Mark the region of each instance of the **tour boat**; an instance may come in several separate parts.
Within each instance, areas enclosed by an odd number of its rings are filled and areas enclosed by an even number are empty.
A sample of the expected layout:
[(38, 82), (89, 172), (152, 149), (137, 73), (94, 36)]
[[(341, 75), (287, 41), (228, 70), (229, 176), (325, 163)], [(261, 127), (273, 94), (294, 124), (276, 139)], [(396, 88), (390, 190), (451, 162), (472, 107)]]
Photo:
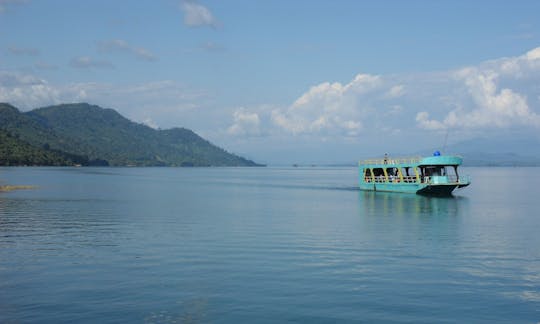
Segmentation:
[(462, 158), (454, 155), (442, 155), (437, 150), (433, 155), (428, 157), (400, 158), (391, 158), (385, 155), (383, 159), (376, 159), (361, 161), (359, 164), (359, 186), (361, 190), (393, 192), (415, 193), (427, 195), (439, 195), (441, 196), (450, 195), (454, 189), (466, 187), (470, 184), (470, 180), (468, 176), (460, 176), (458, 172), (458, 167), (462, 162)]

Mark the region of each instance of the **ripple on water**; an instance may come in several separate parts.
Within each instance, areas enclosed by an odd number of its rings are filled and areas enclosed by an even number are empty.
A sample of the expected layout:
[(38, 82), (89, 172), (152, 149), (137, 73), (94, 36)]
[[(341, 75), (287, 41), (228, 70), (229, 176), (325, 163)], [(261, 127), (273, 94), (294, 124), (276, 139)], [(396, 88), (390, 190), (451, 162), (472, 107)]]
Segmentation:
[[(530, 195), (514, 193), (508, 196), (498, 196), (493, 183), (482, 185), (482, 177), (461, 197), (441, 199), (408, 195), (360, 192), (353, 188), (357, 175), (355, 169), (340, 168), (326, 169), (221, 169), (68, 169), (30, 169), (10, 171), (9, 176), (16, 178), (18, 172), (30, 172), (39, 189), (6, 193), (0, 199), (0, 322), (205, 322), (385, 322), (534, 322), (538, 320), (540, 257), (539, 220), (527, 200)], [(490, 191), (491, 199), (485, 198), (485, 190)], [(510, 175), (520, 170), (505, 169)]]

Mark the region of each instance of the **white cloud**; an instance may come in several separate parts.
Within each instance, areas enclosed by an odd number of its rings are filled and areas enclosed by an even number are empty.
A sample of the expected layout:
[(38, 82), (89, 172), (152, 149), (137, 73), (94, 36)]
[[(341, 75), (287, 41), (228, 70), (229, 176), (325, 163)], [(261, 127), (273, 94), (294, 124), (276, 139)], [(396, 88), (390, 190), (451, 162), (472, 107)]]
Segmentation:
[(200, 4), (195, 0), (183, 0), (180, 8), (184, 11), (184, 24), (191, 27), (197, 27), (204, 26), (217, 27), (218, 22), (217, 21), (209, 10), (204, 6)]
[(45, 102), (50, 103), (59, 103), (59, 91), (49, 84), (46, 81), (31, 75), (26, 75), (10, 72), (4, 72), (0, 71), (0, 102), (8, 102), (13, 104), (18, 107), (27, 108), (40, 105)]
[(525, 54), (525, 58), (530, 62), (534, 62), (538, 63), (538, 61), (540, 58), (540, 47), (538, 47), (529, 51)]
[(443, 123), (436, 120), (430, 120), (429, 117), (429, 113), (424, 111), (422, 112), (418, 112), (416, 116), (416, 121), (420, 127), (421, 127), (428, 130), (441, 130), (446, 128), (444, 124)]
[[(534, 107), (528, 102), (526, 93), (520, 93), (528, 87), (522, 85), (517, 89), (500, 86), (504, 83), (510, 83), (526, 79), (533, 83), (540, 81), (540, 48), (536, 48), (521, 56), (490, 61), (475, 67), (469, 67), (453, 72), (454, 79), (463, 85), (468, 95), (464, 98), (454, 98), (457, 107), (448, 111), (442, 119), (430, 119), (427, 111), (417, 112), (416, 119), (419, 126), (426, 129), (443, 129), (452, 128), (475, 129), (505, 128), (520, 126), (540, 127), (540, 115), (538, 111), (538, 107)], [(529, 93), (534, 97), (535, 93)]]
[(144, 48), (131, 45), (124, 40), (117, 39), (115, 40), (103, 41), (98, 43), (98, 48), (100, 52), (104, 53), (121, 52), (125, 52), (133, 55), (139, 59), (147, 61), (157, 61), (157, 56), (156, 56), (148, 50)]
[(149, 117), (142, 120), (142, 124), (143, 124), (150, 127), (154, 129), (158, 129), (159, 127), (157, 123), (151, 118), (150, 119)]
[(369, 136), (374, 134), (412, 132), (416, 129), (427, 130), (443, 130), (449, 128), (476, 131), (521, 127), (540, 128), (540, 107), (537, 98), (540, 91), (540, 47), (531, 50), (521, 56), (498, 59), (484, 62), (478, 65), (450, 71), (421, 74), (379, 76), (360, 74), (347, 84), (324, 82), (312, 87), (293, 102), (290, 106), (274, 109), (271, 115), (272, 123), (283, 131), (294, 135), (307, 134), (322, 136)]
[[(83, 101), (114, 108), (129, 118), (156, 127), (184, 126), (211, 135), (220, 142), (254, 139), (262, 143), (264, 137), (277, 142), (293, 138), (320, 143), (361, 142), (365, 145), (381, 146), (411, 144), (420, 148), (428, 141), (438, 136), (435, 132), (448, 129), (457, 129), (459, 134), (495, 134), (504, 129), (537, 134), (540, 126), (540, 48), (535, 48), (520, 56), (501, 58), (454, 70), (419, 74), (385, 75), (359, 74), (348, 82), (322, 82), (306, 89), (287, 105), (259, 105), (241, 108), (224, 107), (207, 92), (193, 89), (174, 81), (164, 80), (139, 84), (82, 83), (64, 84), (52, 84), (37, 76), (23, 73), (0, 71), (0, 99), (23, 109), (28, 109), (57, 103)], [(77, 61), (81, 67), (106, 67), (105, 63), (88, 58)]]
[(233, 125), (228, 128), (227, 132), (231, 135), (260, 135), (260, 119), (258, 114), (254, 112), (247, 112), (244, 108), (240, 108), (233, 112)]
[(378, 76), (363, 74), (359, 74), (349, 83), (344, 85), (337, 82), (333, 83), (325, 82), (313, 87), (301, 96), (289, 107), (285, 109), (275, 109), (272, 113), (272, 120), (275, 125), (286, 131), (294, 134), (311, 133), (341, 134), (347, 136), (357, 136), (363, 127), (362, 115), (369, 110), (369, 105), (358, 101), (359, 97), (371, 95), (382, 86), (382, 79)]
[(405, 92), (405, 89), (403, 85), (397, 85), (392, 87), (391, 87), (387, 94), (389, 98), (397, 98), (403, 96)]
[(10, 87), (23, 86), (41, 84), (45, 83), (45, 81), (35, 76), (31, 75), (23, 74), (12, 72), (0, 71), (0, 86), (5, 87)]
[(124, 85), (119, 85), (104, 83), (77, 83), (58, 85), (51, 84), (45, 80), (28, 74), (0, 71), (0, 102), (8, 102), (23, 110), (27, 110), (54, 104), (74, 102), (87, 102), (105, 107), (111, 107), (117, 110), (130, 119), (147, 124), (152, 127), (157, 127), (161, 124), (168, 127), (177, 126), (185, 126), (185, 116), (196, 110), (208, 100), (208, 93), (191, 89), (179, 83), (167, 80), (140, 84)]

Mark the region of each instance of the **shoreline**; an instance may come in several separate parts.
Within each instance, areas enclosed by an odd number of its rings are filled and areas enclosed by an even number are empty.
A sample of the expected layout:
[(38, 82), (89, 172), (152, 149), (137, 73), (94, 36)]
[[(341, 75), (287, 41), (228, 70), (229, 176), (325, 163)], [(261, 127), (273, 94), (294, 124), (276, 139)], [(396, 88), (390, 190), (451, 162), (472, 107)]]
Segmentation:
[(36, 186), (30, 185), (0, 185), (0, 192), (8, 192), (16, 190), (20, 190), (33, 189), (37, 188)]

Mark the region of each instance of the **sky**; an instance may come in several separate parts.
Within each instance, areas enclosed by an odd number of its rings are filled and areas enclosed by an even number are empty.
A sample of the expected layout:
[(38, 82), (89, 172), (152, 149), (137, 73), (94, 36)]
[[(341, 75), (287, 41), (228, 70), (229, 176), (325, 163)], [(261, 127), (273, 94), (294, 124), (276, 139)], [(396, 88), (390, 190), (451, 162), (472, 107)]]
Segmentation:
[(131, 120), (156, 128), (186, 127), (231, 152), (268, 164), (311, 163), (348, 163), (373, 156), (411, 153), (478, 138), (540, 140), (540, 1), (389, 1), (173, 0), (134, 1), (0, 0), (0, 102), (9, 102), (23, 111), (60, 103), (85, 102), (116, 110)]

